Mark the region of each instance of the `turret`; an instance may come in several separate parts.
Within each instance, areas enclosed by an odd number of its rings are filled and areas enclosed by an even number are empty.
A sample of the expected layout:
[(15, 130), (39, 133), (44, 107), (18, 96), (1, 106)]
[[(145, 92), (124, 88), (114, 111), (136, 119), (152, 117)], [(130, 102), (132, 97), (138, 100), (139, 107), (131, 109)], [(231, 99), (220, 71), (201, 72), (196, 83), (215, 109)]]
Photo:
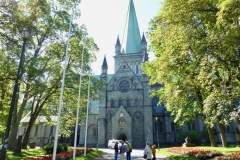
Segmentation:
[(119, 37), (118, 35), (117, 41), (115, 47), (115, 51), (116, 55), (121, 54), (121, 46), (119, 38)]
[(107, 82), (107, 75), (108, 67), (106, 57), (105, 55), (104, 58), (103, 63), (101, 69), (102, 67), (102, 72), (100, 78), (106, 82)]
[(141, 51), (143, 54), (143, 62), (148, 61), (147, 45), (147, 43), (144, 33), (143, 34), (141, 42)]

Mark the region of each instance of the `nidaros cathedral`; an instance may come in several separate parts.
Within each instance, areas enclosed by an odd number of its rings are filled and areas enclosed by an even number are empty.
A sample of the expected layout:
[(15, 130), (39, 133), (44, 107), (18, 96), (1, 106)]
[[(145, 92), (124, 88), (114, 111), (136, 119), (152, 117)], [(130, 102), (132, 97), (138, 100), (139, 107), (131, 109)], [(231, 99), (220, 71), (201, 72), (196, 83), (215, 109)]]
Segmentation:
[[(122, 49), (119, 37), (116, 37), (115, 53), (114, 60), (115, 63), (114, 68), (115, 74), (108, 74), (108, 66), (106, 57), (104, 58), (102, 66), (102, 73), (98, 76), (104, 83), (105, 87), (105, 91), (101, 93), (101, 99), (98, 101), (91, 101), (89, 111), (87, 134), (87, 147), (95, 147), (98, 143), (98, 147), (107, 147), (108, 140), (115, 139), (127, 140), (132, 144), (133, 148), (143, 148), (147, 140), (152, 144), (159, 142), (160, 145), (172, 144), (176, 144), (178, 135), (184, 131), (201, 131), (205, 128), (205, 124), (200, 119), (193, 124), (186, 124), (180, 129), (176, 129), (169, 112), (165, 110), (164, 105), (157, 106), (159, 99), (156, 97), (150, 97), (149, 91), (159, 89), (162, 85), (149, 85), (149, 78), (143, 74), (141, 67), (142, 63), (148, 61), (147, 44), (144, 34), (140, 35), (138, 23), (133, 0), (130, 0), (129, 4), (127, 37), (126, 44), (126, 50)], [(228, 142), (232, 142), (236, 141), (234, 131), (234, 124), (231, 124), (226, 130), (225, 134)], [(83, 145), (85, 140), (85, 126), (81, 126), (80, 137), (78, 144)], [(215, 134), (217, 142), (221, 143), (219, 132), (216, 129)]]

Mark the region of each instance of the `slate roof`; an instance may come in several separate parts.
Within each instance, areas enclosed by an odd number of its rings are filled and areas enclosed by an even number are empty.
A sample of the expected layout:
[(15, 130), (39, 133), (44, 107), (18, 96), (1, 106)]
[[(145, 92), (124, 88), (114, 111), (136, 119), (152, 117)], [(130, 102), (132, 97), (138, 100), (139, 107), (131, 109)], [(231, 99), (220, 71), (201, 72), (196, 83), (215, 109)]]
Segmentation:
[[(106, 75), (108, 76), (108, 83), (114, 75), (115, 74), (110, 74)], [(100, 80), (100, 76), (102, 75), (94, 75), (94, 78), (98, 79), (99, 80)]]
[(99, 101), (97, 100), (94, 100), (90, 101), (90, 102), (88, 114), (98, 114), (99, 112)]
[[(39, 123), (43, 123), (48, 121), (47, 120), (46, 116), (38, 116), (35, 122)], [(28, 123), (29, 121), (31, 116), (31, 112), (30, 112), (19, 122), (24, 123)], [(50, 116), (52, 122), (53, 121), (57, 121), (57, 116)]]
[(139, 53), (141, 50), (141, 38), (138, 23), (136, 14), (134, 5), (133, 0), (130, 0), (129, 8), (128, 25), (127, 39), (126, 50), (126, 54), (128, 54)]

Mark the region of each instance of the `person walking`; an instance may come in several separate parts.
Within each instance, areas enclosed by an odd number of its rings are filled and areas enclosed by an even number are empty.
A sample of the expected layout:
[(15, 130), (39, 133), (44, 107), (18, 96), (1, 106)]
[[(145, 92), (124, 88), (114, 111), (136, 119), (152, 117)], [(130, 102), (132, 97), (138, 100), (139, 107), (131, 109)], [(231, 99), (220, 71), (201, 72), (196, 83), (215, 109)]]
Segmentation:
[(122, 146), (120, 146), (120, 150), (119, 155), (120, 153), (121, 160), (124, 160), (124, 155), (126, 151), (126, 148), (123, 142), (122, 141)]
[(115, 156), (114, 160), (117, 160), (118, 156), (119, 147), (118, 146), (118, 142), (116, 142), (114, 146), (115, 154)]
[(127, 144), (126, 147), (126, 153), (127, 151), (126, 156), (126, 160), (131, 160), (131, 155), (132, 149), (131, 145), (127, 140), (126, 143)]
[(151, 148), (152, 148), (152, 153), (153, 157), (152, 160), (156, 160), (156, 145), (154, 143)]
[(151, 160), (152, 158), (152, 152), (149, 142), (146, 142), (146, 145), (144, 151), (144, 155), (148, 155), (146, 157), (147, 160)]

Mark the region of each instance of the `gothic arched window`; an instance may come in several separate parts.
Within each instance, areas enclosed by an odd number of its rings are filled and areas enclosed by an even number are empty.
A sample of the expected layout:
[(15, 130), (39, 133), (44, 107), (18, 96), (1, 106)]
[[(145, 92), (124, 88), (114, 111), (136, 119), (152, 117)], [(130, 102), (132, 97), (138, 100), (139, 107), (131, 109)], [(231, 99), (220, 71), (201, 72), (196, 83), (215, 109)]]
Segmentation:
[(96, 137), (97, 135), (97, 129), (95, 127), (93, 130), (93, 136)]
[(155, 125), (154, 123), (155, 127), (155, 132), (163, 132), (163, 123), (159, 120), (161, 119), (156, 118)]
[(137, 64), (136, 66), (136, 73), (138, 76), (139, 72), (139, 68)]
[(120, 98), (119, 103), (119, 108), (122, 104), (122, 100)]
[(175, 125), (172, 121), (171, 123), (171, 131), (174, 132), (175, 130)]
[(159, 98), (156, 96), (152, 98), (152, 106), (157, 106), (158, 102), (159, 102)]
[(110, 106), (113, 107), (114, 107), (114, 100), (112, 98)]
[(139, 100), (137, 99), (135, 99), (135, 106), (137, 107), (139, 104)]
[(195, 131), (195, 124), (188, 124), (190, 123), (187, 124), (188, 130), (189, 131)]
[(109, 113), (109, 119), (111, 122), (112, 114), (112, 113)]
[(131, 105), (130, 99), (127, 99), (127, 106), (130, 107)]

